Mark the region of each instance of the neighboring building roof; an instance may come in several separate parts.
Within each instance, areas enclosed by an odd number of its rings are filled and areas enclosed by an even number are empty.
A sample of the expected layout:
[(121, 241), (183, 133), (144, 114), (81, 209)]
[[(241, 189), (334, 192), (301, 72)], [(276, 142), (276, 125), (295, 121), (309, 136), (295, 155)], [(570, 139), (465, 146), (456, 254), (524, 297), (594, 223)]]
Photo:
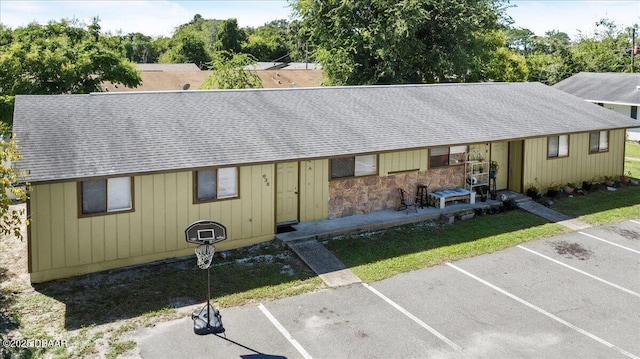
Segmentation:
[(161, 71), (165, 72), (178, 71), (199, 71), (200, 69), (196, 64), (192, 63), (167, 64), (153, 63), (138, 63), (134, 65), (136, 69), (144, 72), (149, 71)]
[[(185, 88), (193, 90), (199, 89), (206, 79), (211, 75), (211, 71), (201, 71), (195, 64), (136, 64), (136, 68), (142, 71), (141, 76), (142, 82), (137, 88), (130, 88), (120, 84), (114, 84), (109, 82), (105, 82), (101, 85), (105, 92), (173, 91), (174, 90), (180, 90)], [(322, 71), (315, 69), (308, 70), (302, 69), (297, 70), (293, 69), (286, 70), (279, 68), (276, 70), (261, 70), (253, 71), (261, 78), (263, 87), (268, 88), (311, 87), (316, 87), (321, 85), (322, 79)], [(195, 70), (186, 70), (190, 68), (195, 68)], [(278, 63), (282, 66), (286, 65), (283, 63)], [(266, 63), (272, 65), (275, 63)]]
[(282, 62), (257, 62), (257, 63), (250, 65), (244, 66), (243, 70), (252, 70), (256, 71), (265, 70), (279, 69), (285, 66), (286, 66), (286, 64)]
[(321, 85), (323, 77), (323, 74), (321, 70), (288, 70), (281, 69), (277, 70), (267, 70), (255, 71), (262, 81), (263, 88), (279, 88), (302, 87), (317, 87)]
[(28, 181), (35, 182), (192, 169), (210, 166), (233, 165), (307, 159), (460, 144), (508, 140), (529, 137), (638, 126), (632, 119), (539, 83), (487, 83), (477, 84), (412, 85), (198, 91), (104, 93), (81, 95), (16, 95), (13, 128), (23, 156), (19, 166), (28, 171)]
[(571, 94), (591, 102), (630, 105), (640, 105), (640, 74), (632, 73), (601, 73), (581, 72), (557, 83), (553, 87), (557, 89)]
[(105, 82), (102, 85), (105, 92), (126, 92), (157, 91), (180, 90), (184, 88), (193, 90), (198, 89), (211, 74), (209, 71), (202, 71), (198, 69), (194, 71), (143, 71), (141, 74), (142, 82), (138, 87), (134, 88), (125, 87), (124, 85)]
[(290, 62), (292, 63), (287, 63), (285, 67), (281, 68), (284, 70), (322, 70), (322, 66), (321, 64), (313, 63), (298, 63)]

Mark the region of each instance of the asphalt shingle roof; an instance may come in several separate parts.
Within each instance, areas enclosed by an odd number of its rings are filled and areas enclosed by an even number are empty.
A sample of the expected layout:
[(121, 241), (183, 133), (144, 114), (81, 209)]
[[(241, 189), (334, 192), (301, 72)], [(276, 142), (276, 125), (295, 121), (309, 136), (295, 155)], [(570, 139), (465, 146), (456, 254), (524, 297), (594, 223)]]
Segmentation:
[(601, 73), (581, 72), (555, 84), (553, 87), (591, 102), (608, 103), (614, 103), (628, 105), (640, 105), (640, 74), (632, 73)]
[(28, 180), (35, 182), (189, 169), (213, 166), (281, 161), (470, 143), (477, 143), (567, 133), (638, 126), (631, 119), (540, 83), (488, 83), (484, 84), (454, 84), (240, 90), (108, 93), (77, 95), (15, 96), (14, 128), (23, 157), (18, 166), (29, 171)]

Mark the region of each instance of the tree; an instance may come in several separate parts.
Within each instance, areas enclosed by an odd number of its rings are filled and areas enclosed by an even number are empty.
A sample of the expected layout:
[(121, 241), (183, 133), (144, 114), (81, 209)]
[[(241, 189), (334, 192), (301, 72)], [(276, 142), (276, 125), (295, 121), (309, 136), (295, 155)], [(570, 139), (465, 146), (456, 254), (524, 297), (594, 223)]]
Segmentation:
[(255, 64), (255, 58), (248, 54), (236, 54), (225, 51), (219, 51), (214, 55), (214, 59), (208, 66), (212, 73), (205, 81), (200, 89), (229, 89), (252, 88), (262, 88), (262, 83), (259, 77), (253, 72), (244, 70), (245, 66)]
[(535, 34), (531, 30), (523, 28), (509, 28), (504, 31), (506, 36), (506, 45), (508, 48), (524, 55), (530, 53), (531, 47), (531, 41)]
[(24, 215), (24, 211), (11, 208), (13, 201), (11, 194), (15, 199), (25, 201), (27, 198), (29, 187), (28, 183), (23, 182), (25, 173), (16, 169), (13, 164), (21, 158), (15, 140), (15, 136), (9, 140), (2, 139), (0, 142), (0, 179), (0, 235), (9, 235), (13, 234), (16, 238), (22, 239), (21, 227), (23, 223), (28, 224), (28, 219), (23, 220)]
[(224, 51), (238, 53), (241, 51), (242, 44), (247, 38), (245, 31), (239, 28), (236, 19), (228, 19), (223, 22), (217, 35), (217, 39), (215, 43), (215, 50), (220, 51)]
[(500, 47), (490, 54), (490, 60), (485, 64), (482, 76), (484, 78), (496, 81), (509, 82), (513, 82), (526, 81), (529, 76), (529, 69), (525, 57), (505, 47)]
[(308, 34), (311, 42), (315, 47), (314, 56), (322, 65), (329, 83), (339, 85), (408, 83), (458, 82), (482, 79), (482, 66), (489, 58), (489, 54), (501, 46), (491, 41), (484, 41), (484, 33), (499, 29), (502, 11), (500, 7), (503, 1), (479, 0), (377, 0), (330, 0), (322, 1), (298, 0), (293, 2), (294, 11), (302, 20), (303, 31)]
[(529, 69), (529, 79), (547, 84), (552, 85), (580, 71), (575, 59), (571, 41), (569, 37), (566, 33), (552, 30), (546, 32), (544, 37), (537, 36), (531, 37), (530, 46), (530, 51), (527, 57), (527, 65)]
[[(11, 123), (13, 103), (13, 96), (17, 94), (52, 94), (85, 93), (101, 91), (100, 84), (104, 81), (123, 84), (129, 87), (140, 85), (141, 79), (132, 64), (124, 58), (124, 51), (117, 40), (101, 36), (97, 18), (93, 22), (90, 26), (82, 26), (76, 22), (65, 20), (44, 25), (32, 24), (11, 30), (5, 28), (0, 31), (0, 92), (5, 98), (1, 99), (0, 114), (4, 123)], [(5, 103), (10, 103), (10, 112), (4, 107)], [(7, 118), (7, 111), (11, 113)]]
[(596, 23), (596, 28), (592, 36), (587, 36), (580, 34), (578, 42), (573, 49), (573, 53), (580, 67), (581, 71), (598, 72), (621, 72), (630, 71), (632, 45), (631, 44), (630, 28), (625, 30), (620, 29), (614, 22), (607, 19), (602, 19)]
[(276, 20), (259, 27), (250, 33), (242, 48), (242, 51), (250, 54), (260, 61), (264, 61), (269, 62), (284, 59), (291, 51), (288, 36), (288, 24), (287, 20)]
[(194, 63), (201, 68), (206, 68), (206, 64), (211, 61), (211, 57), (210, 52), (206, 49), (204, 41), (195, 33), (185, 33), (176, 38), (174, 35), (171, 47), (167, 52), (160, 56), (159, 61), (165, 63)]
[(126, 54), (126, 58), (133, 63), (153, 63), (157, 62), (160, 55), (160, 50), (156, 42), (154, 39), (141, 33), (131, 33), (122, 37), (122, 41)]

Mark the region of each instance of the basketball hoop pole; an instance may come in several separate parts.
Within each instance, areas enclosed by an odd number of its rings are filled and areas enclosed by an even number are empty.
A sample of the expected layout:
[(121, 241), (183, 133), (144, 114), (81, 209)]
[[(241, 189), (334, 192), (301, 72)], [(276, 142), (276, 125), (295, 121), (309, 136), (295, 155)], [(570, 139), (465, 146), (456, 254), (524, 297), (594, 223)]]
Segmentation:
[(211, 311), (210, 299), (211, 295), (210, 278), (210, 267), (207, 267), (207, 318), (207, 328), (211, 330), (211, 314), (210, 309)]

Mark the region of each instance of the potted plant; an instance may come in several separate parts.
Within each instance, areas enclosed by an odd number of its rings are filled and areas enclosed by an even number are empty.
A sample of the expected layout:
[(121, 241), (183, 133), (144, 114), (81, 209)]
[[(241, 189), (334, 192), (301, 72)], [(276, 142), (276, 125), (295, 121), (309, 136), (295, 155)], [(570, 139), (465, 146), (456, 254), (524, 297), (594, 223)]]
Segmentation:
[(489, 178), (494, 179), (496, 178), (496, 175), (499, 169), (499, 166), (497, 162), (495, 161), (491, 161), (490, 163), (489, 174)]
[(530, 184), (527, 189), (525, 194), (533, 199), (536, 199), (538, 196), (538, 190), (536, 186), (532, 184)]
[(559, 185), (554, 182), (553, 182), (548, 186), (546, 196), (552, 198), (556, 197), (558, 193), (559, 189)]
[(624, 175), (624, 174), (620, 176), (620, 182), (624, 184), (628, 184), (630, 180), (631, 175), (631, 171), (627, 171), (628, 175)]
[(604, 184), (609, 187), (613, 187), (615, 184), (615, 183), (612, 177), (609, 176), (605, 176)]
[(493, 190), (491, 191), (490, 192), (491, 198), (492, 200), (496, 200), (498, 195), (497, 191)]
[(476, 188), (477, 195), (478, 193), (482, 202), (486, 202), (487, 200), (487, 191), (488, 193), (486, 186), (480, 186)]
[(576, 184), (572, 183), (567, 183), (567, 184), (564, 188), (564, 192), (569, 195), (571, 195), (574, 191), (576, 187)]

